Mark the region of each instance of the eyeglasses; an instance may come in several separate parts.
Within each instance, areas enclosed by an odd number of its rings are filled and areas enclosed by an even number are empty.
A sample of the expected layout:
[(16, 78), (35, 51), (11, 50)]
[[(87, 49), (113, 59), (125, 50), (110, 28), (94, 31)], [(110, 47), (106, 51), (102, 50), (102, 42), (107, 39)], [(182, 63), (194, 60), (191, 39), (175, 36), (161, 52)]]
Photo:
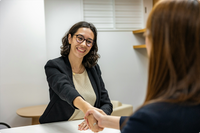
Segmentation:
[(85, 41), (86, 40), (86, 44), (89, 48), (90, 47), (93, 45), (93, 40), (88, 38), (88, 39), (85, 39), (83, 35), (79, 34), (77, 35), (76, 36), (76, 41), (79, 43), (81, 43)]

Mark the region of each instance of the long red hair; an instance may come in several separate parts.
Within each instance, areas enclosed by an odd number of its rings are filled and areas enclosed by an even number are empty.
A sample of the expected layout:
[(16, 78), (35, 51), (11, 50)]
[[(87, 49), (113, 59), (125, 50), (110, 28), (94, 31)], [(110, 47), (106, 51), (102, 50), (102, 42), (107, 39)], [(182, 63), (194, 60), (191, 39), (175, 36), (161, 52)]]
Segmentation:
[(147, 30), (146, 35), (150, 41), (151, 49), (149, 57), (149, 70), (147, 91), (146, 98), (144, 104), (159, 101), (164, 101), (178, 103), (183, 103), (200, 104), (200, 2), (197, 0), (164, 0), (157, 3), (151, 12), (147, 21), (146, 30)]

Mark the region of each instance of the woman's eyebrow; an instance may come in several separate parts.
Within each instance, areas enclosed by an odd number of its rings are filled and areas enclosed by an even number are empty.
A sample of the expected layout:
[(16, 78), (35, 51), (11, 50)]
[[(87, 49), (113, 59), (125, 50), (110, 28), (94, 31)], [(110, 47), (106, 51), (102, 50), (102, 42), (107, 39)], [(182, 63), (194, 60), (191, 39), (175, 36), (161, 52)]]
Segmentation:
[[(81, 34), (76, 34), (79, 35), (80, 35), (84, 37), (85, 39), (85, 36)], [(86, 39), (90, 39), (92, 40), (94, 39), (88, 38)]]

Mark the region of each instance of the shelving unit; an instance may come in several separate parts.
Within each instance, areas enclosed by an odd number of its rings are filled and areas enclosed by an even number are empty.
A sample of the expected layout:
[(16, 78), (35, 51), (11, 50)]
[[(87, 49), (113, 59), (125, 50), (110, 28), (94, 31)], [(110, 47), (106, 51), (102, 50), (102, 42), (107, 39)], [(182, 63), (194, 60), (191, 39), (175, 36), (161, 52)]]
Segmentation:
[(143, 33), (147, 30), (145, 29), (139, 29), (141, 30), (137, 30), (131, 31), (134, 33), (132, 34), (139, 33)]
[[(146, 30), (147, 29), (142, 29), (138, 30), (132, 31), (134, 35), (135, 34), (144, 33)], [(140, 45), (134, 45), (133, 48), (136, 49), (146, 48), (146, 45), (144, 44)], [(153, 0), (153, 6), (159, 1), (161, 0)]]
[[(145, 29), (139, 29), (141, 30), (135, 30), (133, 32), (132, 30), (133, 34), (138, 34), (143, 33), (147, 30)], [(133, 48), (136, 49), (146, 48), (146, 45), (144, 44), (140, 45), (134, 45)]]
[(136, 49), (142, 48), (146, 48), (146, 45), (144, 44), (142, 45), (134, 45), (133, 48)]

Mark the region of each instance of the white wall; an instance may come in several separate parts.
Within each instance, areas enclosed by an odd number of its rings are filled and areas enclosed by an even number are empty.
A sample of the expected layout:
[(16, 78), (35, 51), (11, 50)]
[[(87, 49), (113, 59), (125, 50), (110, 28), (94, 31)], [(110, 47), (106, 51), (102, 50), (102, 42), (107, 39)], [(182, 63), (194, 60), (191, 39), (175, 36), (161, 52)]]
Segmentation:
[(46, 34), (47, 52), (48, 58), (54, 58), (60, 56), (60, 47), (62, 44), (61, 40), (64, 35), (74, 23), (80, 21), (82, 16), (80, 7), (81, 1), (82, 0), (44, 0), (45, 2), (45, 14)]
[(142, 103), (144, 100), (145, 95), (146, 91), (147, 69), (148, 61), (146, 49), (142, 49), (138, 50), (133, 49), (133, 45), (140, 44), (145, 44), (141, 42), (143, 41), (138, 42), (139, 38), (138, 37), (133, 35), (132, 32), (100, 32), (98, 37), (99, 41), (98, 46), (99, 44), (99, 52), (101, 56), (99, 63), (101, 68), (102, 74), (106, 87), (109, 92), (111, 99), (116, 100), (118, 100), (124, 103), (128, 103), (133, 105), (135, 107)]
[(0, 3), (0, 121), (5, 122), (12, 126), (17, 126), (26, 125), (31, 123), (31, 119), (24, 118), (20, 117), (16, 114), (16, 110), (22, 107), (43, 104), (47, 102), (48, 98), (45, 75), (43, 67), (47, 58), (46, 52), (45, 31), (44, 6), (43, 0), (1, 0)]
[[(61, 39), (67, 30), (75, 23), (82, 20), (81, 4), (81, 0), (1, 0), (0, 3), (0, 78), (0, 121), (6, 122), (12, 126), (19, 126), (31, 124), (31, 119), (19, 117), (16, 113), (17, 108), (48, 103), (49, 98), (47, 85), (44, 73), (44, 66), (47, 60), (60, 56)], [(130, 103), (135, 107), (142, 103), (145, 97), (148, 59), (146, 53), (146, 49), (134, 50), (133, 45), (141, 44), (145, 42), (140, 35), (133, 35), (131, 31), (123, 32), (107, 32), (98, 32), (98, 39), (99, 53), (101, 56), (99, 62), (102, 72), (102, 76), (108, 91), (112, 100), (118, 100), (124, 103)]]

